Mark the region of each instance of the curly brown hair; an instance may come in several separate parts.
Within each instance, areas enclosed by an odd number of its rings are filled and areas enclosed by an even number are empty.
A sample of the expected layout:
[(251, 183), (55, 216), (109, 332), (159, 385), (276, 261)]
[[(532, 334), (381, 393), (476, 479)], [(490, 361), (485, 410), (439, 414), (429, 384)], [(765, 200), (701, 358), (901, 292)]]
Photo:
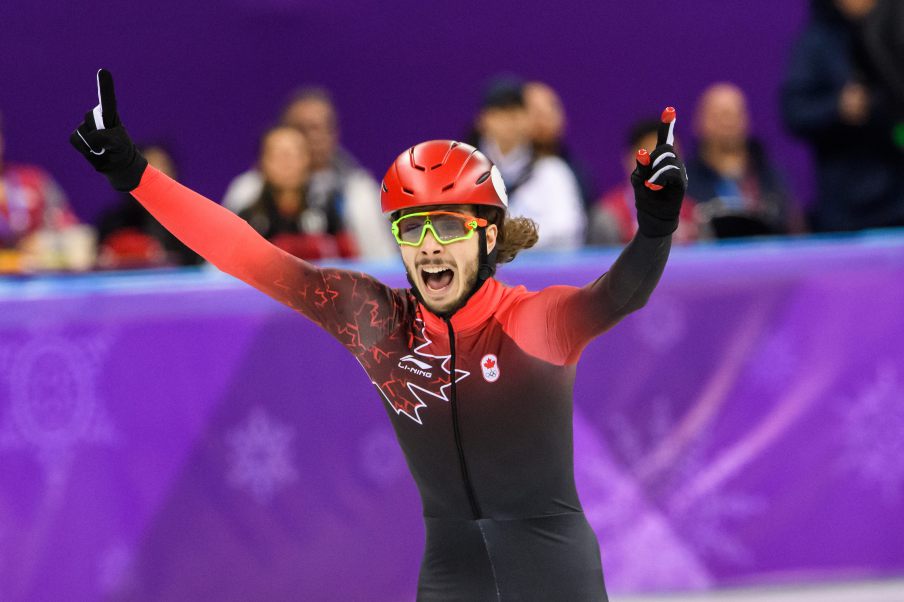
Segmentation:
[(498, 208), (482, 206), (478, 208), (478, 213), (499, 229), (496, 240), (496, 264), (507, 263), (513, 260), (520, 251), (533, 247), (539, 239), (538, 231), (539, 227), (532, 219), (524, 217), (511, 217)]

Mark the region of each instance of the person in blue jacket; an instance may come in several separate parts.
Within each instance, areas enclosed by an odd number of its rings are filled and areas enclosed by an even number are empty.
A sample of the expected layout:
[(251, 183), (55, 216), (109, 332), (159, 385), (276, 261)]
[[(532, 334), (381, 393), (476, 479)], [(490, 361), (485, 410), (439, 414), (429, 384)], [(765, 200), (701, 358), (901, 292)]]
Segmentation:
[(816, 163), (817, 197), (810, 214), (811, 227), (816, 231), (842, 231), (904, 226), (904, 150), (894, 142), (895, 121), (893, 96), (877, 73), (863, 42), (863, 27), (876, 7), (877, 0), (812, 0), (810, 22), (795, 45), (781, 93), (783, 119), (788, 128), (811, 145)]

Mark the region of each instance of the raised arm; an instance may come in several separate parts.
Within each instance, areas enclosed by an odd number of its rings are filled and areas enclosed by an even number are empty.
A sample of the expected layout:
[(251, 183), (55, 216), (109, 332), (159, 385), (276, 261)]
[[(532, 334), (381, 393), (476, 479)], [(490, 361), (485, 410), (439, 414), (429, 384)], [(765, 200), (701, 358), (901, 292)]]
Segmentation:
[(547, 326), (542, 341), (536, 341), (543, 355), (558, 363), (574, 363), (590, 340), (613, 326), (628, 314), (644, 306), (662, 275), (670, 250), (672, 233), (677, 229), (680, 210), (687, 183), (685, 168), (674, 148), (675, 109), (669, 107), (663, 112), (656, 149), (651, 153), (641, 148), (637, 153), (637, 166), (631, 177), (635, 195), (639, 230), (608, 271), (595, 281), (581, 288), (561, 286), (547, 288), (524, 302), (517, 313), (519, 322), (544, 320)]
[(99, 102), (70, 137), (71, 144), (118, 190), (131, 193), (165, 227), (189, 247), (223, 271), (240, 279), (308, 317), (330, 332), (356, 354), (364, 351), (389, 329), (399, 304), (395, 293), (369, 276), (345, 271), (320, 269), (277, 248), (262, 237), (243, 220), (225, 208), (169, 178), (147, 164), (130, 139), (119, 118), (111, 74), (101, 69), (97, 76)]
[(675, 108), (668, 107), (662, 113), (656, 147), (651, 154), (645, 149), (638, 149), (636, 157), (636, 167), (631, 176), (637, 210), (638, 232), (607, 273), (582, 290), (589, 304), (588, 310), (598, 316), (597, 328), (608, 329), (629, 313), (644, 306), (660, 278), (668, 258), (672, 235), (678, 226), (681, 207), (687, 185), (687, 177), (684, 165), (674, 150), (674, 129), (677, 119)]

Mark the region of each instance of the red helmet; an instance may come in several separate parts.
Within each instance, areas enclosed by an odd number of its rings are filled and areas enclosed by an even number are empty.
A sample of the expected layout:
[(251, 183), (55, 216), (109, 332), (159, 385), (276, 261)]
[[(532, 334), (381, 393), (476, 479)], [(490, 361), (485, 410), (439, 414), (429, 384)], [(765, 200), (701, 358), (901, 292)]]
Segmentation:
[(449, 140), (435, 140), (421, 143), (405, 151), (394, 161), (384, 176), (381, 193), (381, 205), (383, 214), (390, 214), (405, 208), (457, 204), (489, 205), (506, 211), (508, 200), (500, 172), (485, 155), (471, 145)]

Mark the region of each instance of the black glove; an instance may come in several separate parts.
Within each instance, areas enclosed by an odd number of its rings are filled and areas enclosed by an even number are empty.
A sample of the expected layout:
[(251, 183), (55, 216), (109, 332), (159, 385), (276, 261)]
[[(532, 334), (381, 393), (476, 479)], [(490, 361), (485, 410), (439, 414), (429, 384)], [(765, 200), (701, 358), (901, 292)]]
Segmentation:
[(147, 165), (146, 159), (140, 154), (122, 125), (117, 112), (112, 75), (104, 69), (97, 71), (97, 80), (99, 104), (92, 110), (87, 112), (84, 120), (70, 136), (70, 142), (97, 170), (105, 175), (116, 190), (129, 192), (137, 187)]
[(684, 164), (676, 154), (673, 146), (674, 138), (673, 132), (676, 119), (675, 108), (669, 107), (663, 111), (658, 132), (657, 146), (651, 154), (644, 149), (637, 150), (637, 165), (630, 177), (635, 194), (639, 231), (649, 237), (659, 237), (671, 234), (677, 229), (681, 205), (687, 186), (687, 177)]

